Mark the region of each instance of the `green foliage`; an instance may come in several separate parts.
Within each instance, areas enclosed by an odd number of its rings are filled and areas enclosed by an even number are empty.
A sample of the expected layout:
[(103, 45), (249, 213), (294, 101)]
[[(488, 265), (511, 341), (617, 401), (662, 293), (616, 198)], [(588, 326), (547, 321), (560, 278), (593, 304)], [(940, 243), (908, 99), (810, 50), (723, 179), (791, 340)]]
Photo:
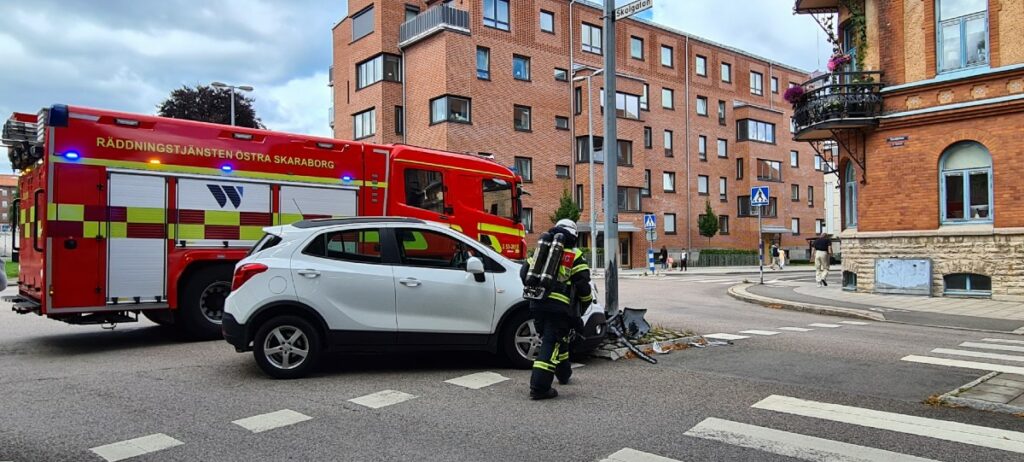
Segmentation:
[[(191, 120), (227, 125), (231, 125), (231, 95), (232, 89), (222, 89), (198, 84), (195, 88), (184, 86), (171, 92), (170, 96), (158, 106), (158, 116)], [(254, 100), (237, 91), (234, 96), (235, 112), (235, 122), (236, 126), (261, 129), (266, 128), (257, 116), (253, 107)]]
[(562, 219), (568, 218), (575, 222), (578, 221), (581, 214), (581, 211), (567, 189), (563, 189), (563, 193), (560, 199), (559, 206), (555, 213), (549, 217), (552, 223), (553, 224)]
[(700, 235), (708, 238), (710, 243), (711, 238), (717, 234), (719, 230), (719, 221), (712, 208), (709, 201), (706, 201), (706, 206), (704, 214), (700, 215), (698, 225)]
[(864, 70), (864, 61), (866, 57), (867, 51), (866, 18), (865, 13), (864, 0), (840, 0), (841, 5), (850, 13), (847, 25), (852, 31), (856, 50), (857, 70)]
[(14, 281), (18, 279), (19, 275), (19, 267), (17, 262), (5, 261), (5, 272), (9, 281)]

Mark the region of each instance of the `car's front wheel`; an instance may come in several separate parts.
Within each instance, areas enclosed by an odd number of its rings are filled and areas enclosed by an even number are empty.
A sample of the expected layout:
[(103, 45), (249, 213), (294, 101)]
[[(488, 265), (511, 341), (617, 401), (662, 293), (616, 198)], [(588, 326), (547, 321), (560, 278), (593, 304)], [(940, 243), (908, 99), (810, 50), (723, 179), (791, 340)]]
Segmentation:
[(266, 374), (278, 379), (292, 379), (306, 376), (315, 367), (321, 352), (320, 334), (312, 324), (303, 318), (285, 315), (272, 318), (260, 326), (255, 336), (253, 350), (255, 361)]
[(539, 350), (541, 343), (540, 335), (536, 328), (533, 315), (527, 310), (522, 310), (511, 318), (505, 325), (503, 335), (503, 351), (513, 367), (524, 369), (531, 368)]

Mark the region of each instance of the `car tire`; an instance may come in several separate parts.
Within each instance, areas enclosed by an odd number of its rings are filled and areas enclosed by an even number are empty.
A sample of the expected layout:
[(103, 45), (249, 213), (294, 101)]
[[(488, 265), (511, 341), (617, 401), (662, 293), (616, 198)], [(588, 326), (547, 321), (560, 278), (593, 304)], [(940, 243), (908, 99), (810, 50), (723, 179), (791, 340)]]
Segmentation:
[[(276, 379), (294, 379), (306, 376), (315, 368), (321, 354), (322, 346), (319, 331), (307, 320), (298, 316), (284, 315), (272, 318), (260, 325), (254, 339), (253, 352), (256, 363), (266, 374)], [(269, 351), (277, 348), (277, 352)]]
[[(532, 367), (536, 352), (540, 346), (540, 339), (533, 322), (533, 316), (529, 310), (523, 309), (510, 317), (504, 325), (501, 340), (501, 348), (506, 358), (513, 367), (521, 369), (528, 369)], [(533, 356), (528, 356), (532, 350)]]
[(188, 280), (184, 281), (178, 308), (175, 313), (174, 320), (189, 337), (204, 340), (218, 339), (222, 338), (221, 321), (223, 314), (225, 300), (230, 293), (233, 268), (227, 265), (218, 265), (203, 268), (191, 274)]

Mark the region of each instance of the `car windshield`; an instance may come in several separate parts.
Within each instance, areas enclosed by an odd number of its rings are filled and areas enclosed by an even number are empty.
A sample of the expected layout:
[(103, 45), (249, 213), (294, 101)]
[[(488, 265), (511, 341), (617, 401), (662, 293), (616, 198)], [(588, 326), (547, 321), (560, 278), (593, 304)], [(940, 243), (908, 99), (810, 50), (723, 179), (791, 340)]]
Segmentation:
[(252, 255), (256, 253), (270, 248), (275, 246), (280, 243), (282, 239), (278, 236), (273, 234), (267, 233), (252, 247), (247, 255)]

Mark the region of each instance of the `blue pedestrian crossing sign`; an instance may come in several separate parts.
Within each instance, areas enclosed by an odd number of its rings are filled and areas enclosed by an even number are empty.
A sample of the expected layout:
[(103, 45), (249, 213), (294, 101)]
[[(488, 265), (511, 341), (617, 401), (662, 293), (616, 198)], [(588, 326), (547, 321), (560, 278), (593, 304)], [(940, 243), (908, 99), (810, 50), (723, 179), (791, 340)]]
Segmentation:
[(652, 214), (644, 214), (644, 228), (647, 230), (652, 230), (656, 229), (656, 215)]
[(765, 206), (769, 205), (769, 190), (768, 186), (755, 186), (751, 188), (750, 201), (750, 206)]

